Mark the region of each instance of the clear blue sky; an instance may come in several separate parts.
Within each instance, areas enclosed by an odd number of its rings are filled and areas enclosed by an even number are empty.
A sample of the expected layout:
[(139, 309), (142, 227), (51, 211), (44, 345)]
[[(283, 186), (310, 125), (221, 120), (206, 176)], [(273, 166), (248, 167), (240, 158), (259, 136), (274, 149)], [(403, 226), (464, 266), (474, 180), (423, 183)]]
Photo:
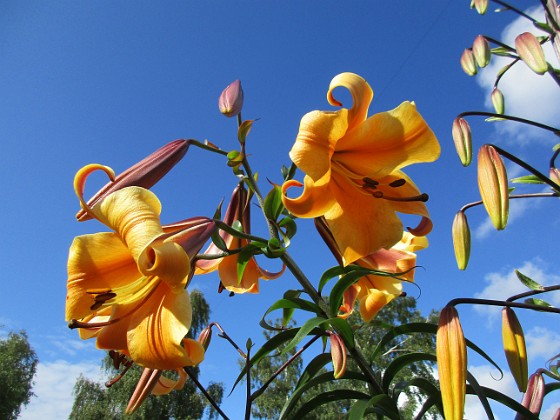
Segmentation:
[[(80, 167), (93, 162), (107, 164), (119, 172), (167, 142), (179, 138), (208, 139), (226, 149), (236, 148), (236, 121), (219, 115), (216, 101), (223, 88), (237, 77), (242, 80), (245, 93), (244, 119), (259, 118), (250, 134), (248, 149), (261, 180), (281, 181), (280, 166), (289, 164), (288, 156), (302, 115), (314, 109), (329, 109), (325, 96), (331, 77), (348, 70), (365, 77), (376, 93), (369, 113), (390, 110), (405, 100), (413, 100), (442, 143), (442, 156), (435, 164), (418, 165), (407, 170), (422, 190), (430, 194), (429, 206), (435, 226), (428, 249), (419, 253), (416, 281), (420, 289), (409, 287), (423, 313), (442, 308), (451, 297), (483, 295), (491, 289), (508, 290), (511, 270), (522, 267), (545, 281), (558, 281), (557, 239), (560, 223), (553, 201), (518, 208), (510, 229), (499, 233), (484, 230), (485, 216), (481, 208), (468, 213), (474, 234), (471, 263), (466, 273), (456, 270), (449, 230), (455, 213), (464, 203), (478, 199), (474, 166), (463, 170), (455, 154), (450, 133), (453, 119), (463, 110), (485, 109), (488, 90), (484, 77), (470, 78), (461, 71), (458, 57), (479, 33), (498, 37), (515, 16), (511, 14), (492, 14), (482, 17), (469, 9), (469, 0), (398, 1), (214, 2), (174, 1), (0, 1), (0, 177), (2, 184), (0, 242), (4, 295), (0, 316), (3, 331), (25, 329), (40, 359), (37, 396), (23, 418), (30, 418), (41, 410), (46, 419), (66, 414), (72, 398), (67, 389), (79, 371), (94, 376), (102, 353), (94, 350), (94, 342), (82, 342), (64, 323), (67, 251), (73, 236), (105, 230), (95, 222), (78, 224), (73, 217), (79, 206), (72, 189), (73, 176)], [(174, 171), (154, 188), (162, 202), (164, 223), (196, 215), (212, 215), (221, 198), (228, 197), (236, 182), (221, 158), (192, 149)], [(266, 309), (288, 288), (298, 288), (290, 275), (261, 285), (261, 295), (229, 297), (216, 294), (218, 277), (211, 275), (194, 279), (212, 306), (212, 320), (220, 322), (239, 343), (262, 340), (258, 322)], [(496, 142), (526, 158), (545, 172), (552, 138), (531, 134), (518, 128), (498, 129), (480, 120), (471, 120), (476, 144)], [(313, 280), (333, 263), (309, 221), (302, 219), (291, 252)], [(501, 365), (506, 365), (500, 350), (499, 315), (460, 307), (466, 335), (491, 351)], [(223, 381), (228, 391), (238, 370), (236, 353), (214, 339), (203, 368), (203, 381)], [(524, 317), (536, 343), (558, 352), (558, 333), (551, 329), (552, 317)], [(223, 404), (232, 417), (242, 412), (243, 395), (238, 391)], [(550, 111), (548, 124), (558, 120), (558, 98), (542, 105)], [(530, 76), (511, 79), (512, 93), (529, 83)], [(90, 193), (105, 181), (101, 176), (90, 179)], [(530, 99), (522, 98), (511, 105), (522, 112)], [(485, 362), (472, 357), (470, 364), (483, 372)], [(547, 359), (535, 350), (535, 369)], [(255, 217), (254, 232), (264, 231), (259, 218)]]

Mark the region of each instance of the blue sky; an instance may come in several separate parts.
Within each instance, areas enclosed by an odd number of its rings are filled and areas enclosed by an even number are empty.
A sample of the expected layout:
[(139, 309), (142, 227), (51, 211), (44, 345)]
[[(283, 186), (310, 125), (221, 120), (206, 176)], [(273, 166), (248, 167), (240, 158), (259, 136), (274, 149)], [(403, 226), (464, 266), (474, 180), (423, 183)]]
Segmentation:
[[(459, 273), (454, 262), (450, 231), (455, 212), (465, 203), (478, 199), (475, 166), (463, 170), (453, 148), (450, 125), (457, 114), (466, 110), (487, 110), (492, 79), (487, 70), (474, 79), (463, 74), (458, 58), (479, 33), (506, 37), (522, 28), (511, 13), (479, 15), (469, 9), (469, 1), (437, 0), (429, 2), (406, 1), (208, 2), (180, 1), (0, 1), (0, 16), (0, 172), (3, 196), (0, 252), (4, 276), (5, 298), (0, 313), (3, 331), (25, 329), (40, 359), (35, 398), (21, 418), (59, 418), (68, 414), (72, 403), (71, 388), (78, 373), (97, 378), (101, 352), (66, 328), (64, 314), (67, 251), (73, 236), (105, 230), (98, 222), (75, 223), (78, 203), (71, 186), (74, 174), (83, 164), (104, 163), (120, 172), (165, 143), (178, 138), (208, 139), (226, 149), (236, 148), (235, 121), (219, 115), (216, 101), (222, 89), (234, 79), (241, 78), (245, 92), (244, 118), (257, 120), (249, 138), (248, 151), (261, 180), (281, 181), (280, 165), (290, 165), (288, 156), (302, 116), (313, 109), (329, 109), (325, 96), (329, 82), (336, 74), (350, 70), (366, 78), (376, 93), (369, 113), (390, 110), (405, 100), (413, 100), (442, 143), (442, 156), (436, 163), (412, 166), (407, 171), (422, 190), (430, 194), (429, 208), (435, 225), (428, 249), (419, 253), (416, 281), (420, 289), (409, 287), (423, 313), (443, 307), (451, 298), (479, 296), (507, 297), (517, 286), (511, 274), (516, 267), (548, 284), (559, 280), (556, 244), (560, 223), (553, 199), (513, 206), (511, 227), (499, 233), (489, 229), (482, 207), (468, 212), (473, 235), (473, 249), (468, 271)], [(197, 215), (211, 215), (221, 199), (230, 195), (236, 181), (222, 159), (192, 148), (184, 160), (154, 189), (163, 203), (162, 221), (169, 222)], [(261, 343), (259, 321), (266, 308), (297, 283), (289, 275), (261, 285), (261, 295), (229, 297), (216, 294), (217, 276), (210, 275), (193, 280), (211, 304), (213, 320), (221, 323), (240, 344), (250, 338)], [(508, 112), (531, 117), (538, 111), (543, 123), (558, 122), (560, 103), (553, 84), (521, 69), (503, 80)], [(516, 125), (494, 125), (471, 119), (476, 146), (494, 141), (546, 171), (548, 155), (554, 139)], [(490, 351), (503, 367), (498, 313), (459, 307), (466, 335)], [(291, 253), (313, 280), (335, 262), (323, 257), (326, 251), (309, 220), (301, 220)], [(552, 317), (522, 315), (534, 360), (533, 371), (560, 350), (560, 336), (552, 327)], [(202, 369), (204, 381), (223, 381), (228, 388), (237, 373), (237, 354), (215, 339)], [(238, 390), (224, 402), (224, 409), (234, 418), (243, 412), (243, 394)], [(468, 364), (481, 376), (498, 375), (474, 356)], [(106, 180), (93, 175), (88, 185), (90, 194)], [(507, 377), (495, 386), (512, 393), (513, 382)], [(260, 220), (254, 216), (254, 232), (264, 232)]]

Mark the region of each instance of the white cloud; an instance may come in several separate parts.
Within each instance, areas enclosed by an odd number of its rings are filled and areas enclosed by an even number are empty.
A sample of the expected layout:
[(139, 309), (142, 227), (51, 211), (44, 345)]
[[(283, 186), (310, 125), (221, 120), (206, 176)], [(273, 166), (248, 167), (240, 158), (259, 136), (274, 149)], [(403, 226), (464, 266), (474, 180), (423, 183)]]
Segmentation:
[(19, 418), (22, 420), (31, 420), (40, 418), (46, 420), (56, 420), (64, 418), (68, 418), (72, 408), (73, 400), (72, 390), (77, 378), (81, 374), (88, 378), (96, 381), (101, 379), (100, 362), (91, 362), (73, 363), (63, 360), (57, 360), (57, 361), (38, 364), (33, 391), (36, 396), (32, 398), (29, 404), (23, 408), (22, 412)]
[[(509, 269), (506, 273), (495, 272), (487, 274), (484, 279), (487, 286), (480, 292), (473, 295), (477, 298), (484, 299), (496, 299), (503, 300), (513, 295), (527, 291), (527, 289), (518, 279), (513, 269)], [(539, 260), (525, 262), (522, 266), (517, 268), (522, 273), (543, 285), (556, 284), (560, 283), (560, 276), (550, 273), (546, 273), (543, 269), (544, 263)], [(480, 305), (473, 305), (474, 309), (480, 314), (486, 317), (490, 323), (496, 319), (500, 319), (496, 316), (500, 309), (499, 307)], [(555, 304), (558, 298), (557, 295), (551, 294), (549, 299)]]
[(554, 417), (555, 414), (557, 410), (560, 410), (560, 403), (554, 403), (544, 411), (541, 414), (541, 420), (550, 420), (558, 417)]
[[(531, 71), (524, 63), (518, 62), (500, 80), (499, 87), (505, 97), (506, 109), (506, 114), (513, 115), (537, 121), (545, 124), (554, 125), (560, 118), (560, 98), (557, 93), (558, 86), (548, 74), (540, 76)], [(543, 131), (523, 124), (503, 121), (495, 123), (496, 131), (501, 135), (516, 143), (525, 145), (536, 139), (542, 139)], [(492, 110), (490, 95), (493, 88), (496, 74), (505, 65), (509, 63), (511, 59), (493, 56), (491, 64), (480, 72), (477, 81), (486, 93), (487, 105)], [(531, 32), (537, 35), (544, 35), (525, 19), (520, 17), (505, 28), (499, 39), (513, 47), (515, 37), (524, 32)], [(551, 46), (548, 43), (545, 47), (545, 53), (548, 61), (557, 66), (557, 61)], [(544, 21), (542, 10), (539, 6), (538, 8), (528, 10), (528, 14)]]
[[(525, 214), (527, 210), (537, 207), (540, 201), (537, 199), (516, 199), (510, 200), (510, 204), (508, 218), (508, 225), (510, 225)], [(496, 230), (491, 220), (488, 216), (483, 222), (474, 229), (474, 237), (479, 240), (481, 240), (489, 236), (491, 232), (497, 231)]]
[[(514, 380), (508, 372), (504, 372), (504, 376), (499, 380), (495, 379), (498, 374), (496, 369), (489, 365), (483, 365), (479, 366), (469, 366), (468, 370), (477, 380), (480, 385), (496, 390), (520, 402), (522, 394), (518, 391)], [(465, 407), (465, 419), (478, 419), (487, 418), (486, 414), (477, 396), (467, 395)], [(490, 402), (497, 420), (499, 415), (503, 413), (505, 418), (511, 418), (511, 410), (497, 408), (504, 407), (497, 404), (493, 404), (491, 399)]]
[(546, 360), (560, 353), (560, 334), (557, 333), (546, 328), (535, 326), (525, 334), (528, 355), (531, 360), (535, 357), (542, 357)]

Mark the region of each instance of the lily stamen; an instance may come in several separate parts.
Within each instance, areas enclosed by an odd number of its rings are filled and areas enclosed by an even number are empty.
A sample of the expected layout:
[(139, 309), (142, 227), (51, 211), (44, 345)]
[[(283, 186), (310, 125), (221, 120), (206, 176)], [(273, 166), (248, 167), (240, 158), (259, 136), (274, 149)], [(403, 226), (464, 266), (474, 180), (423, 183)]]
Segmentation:
[(390, 196), (386, 195), (381, 191), (374, 191), (371, 195), (375, 198), (380, 198), (385, 199), (389, 201), (408, 202), (418, 201), (422, 202), (426, 202), (429, 198), (428, 194), (424, 193), (421, 194), (416, 196), (406, 197), (402, 197)]

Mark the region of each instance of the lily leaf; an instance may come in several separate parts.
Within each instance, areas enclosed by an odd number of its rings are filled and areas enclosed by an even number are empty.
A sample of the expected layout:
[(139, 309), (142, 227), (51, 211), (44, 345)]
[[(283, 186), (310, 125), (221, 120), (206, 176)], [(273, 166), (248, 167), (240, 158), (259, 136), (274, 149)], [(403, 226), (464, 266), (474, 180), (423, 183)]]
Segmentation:
[(393, 400), (387, 394), (380, 394), (371, 398), (367, 401), (363, 400), (359, 400), (354, 403), (348, 413), (348, 420), (360, 420), (364, 418), (366, 413), (373, 412), (392, 419), (400, 420), (401, 417)]
[[(287, 326), (291, 319), (295, 310), (295, 308), (283, 308), (283, 312), (282, 323), (283, 326)], [(299, 290), (287, 290), (284, 294), (284, 298), (289, 300), (292, 299), (298, 299), (302, 292)]]
[(320, 325), (324, 323), (327, 319), (320, 317), (315, 317), (310, 319), (304, 323), (290, 343), (282, 350), (282, 354), (284, 354), (293, 348), (302, 341), (304, 337), (308, 335), (309, 333)]
[[(275, 330), (266, 322), (265, 318), (268, 314), (277, 309), (290, 310), (293, 312), (294, 309), (299, 309), (317, 314), (321, 312), (320, 308), (314, 303), (300, 298), (295, 296), (289, 296), (288, 292), (296, 292), (300, 294), (302, 293), (299, 291), (290, 290), (284, 294), (284, 298), (277, 301), (272, 305), (268, 309), (265, 314), (264, 314), (260, 324), (262, 327), (271, 330)], [(287, 315), (284, 313), (284, 317)], [(287, 324), (288, 318), (285, 324)]]
[(247, 120), (242, 122), (238, 129), (238, 139), (240, 143), (240, 144), (244, 144), (249, 133), (255, 120)]
[(368, 394), (351, 389), (337, 389), (330, 391), (324, 392), (308, 401), (302, 405), (292, 418), (300, 419), (305, 417), (308, 413), (320, 406), (335, 401), (358, 399), (358, 400), (362, 399), (371, 398)]
[(525, 175), (527, 176), (523, 176), (511, 179), (510, 181), (515, 183), (534, 184), (544, 184), (544, 181), (540, 178), (535, 175)]
[(395, 358), (387, 367), (383, 375), (382, 384), (383, 389), (388, 393), (389, 391), (389, 387), (393, 379), (398, 372), (407, 366), (416, 362), (423, 361), (435, 362), (438, 360), (434, 354), (424, 353), (419, 352), (417, 353), (409, 353), (399, 357)]
[(237, 256), (237, 273), (238, 285), (241, 283), (245, 269), (248, 263), (258, 250), (259, 250), (255, 245), (249, 244), (241, 250), (241, 251)]
[(529, 298), (524, 300), (524, 302), (528, 304), (540, 306), (545, 307), (552, 307), (552, 305), (545, 301), (541, 299), (535, 298)]
[(325, 365), (332, 361), (332, 357), (330, 353), (321, 353), (311, 360), (305, 368), (300, 377), (296, 385), (295, 390), (299, 389), (300, 387), (304, 385), (317, 375)]
[(282, 202), (282, 194), (281, 187), (277, 185), (273, 185), (273, 188), (269, 192), (265, 198), (264, 203), (264, 212), (267, 218), (275, 221), (282, 213), (284, 209), (284, 206)]
[(484, 409), (489, 420), (493, 420), (494, 416), (491, 408), (485, 393), (482, 387), (478, 383), (476, 379), (471, 373), (467, 371), (467, 381), (471, 386), (474, 392), (478, 397)]
[(294, 236), (297, 231), (297, 226), (294, 220), (290, 217), (284, 217), (279, 221), (278, 225), (281, 229), (280, 231), (284, 237), (291, 239)]
[(538, 291), (543, 291), (544, 287), (540, 284), (529, 277), (525, 275), (518, 270), (515, 270), (515, 273), (520, 281), (528, 288), (531, 290)]
[[(523, 415), (527, 419), (538, 420), (538, 416), (534, 414), (515, 400), (491, 388), (480, 386), (481, 389), (487, 397), (499, 402), (504, 405), (514, 410)], [(477, 394), (469, 383), (466, 388), (467, 394)]]

